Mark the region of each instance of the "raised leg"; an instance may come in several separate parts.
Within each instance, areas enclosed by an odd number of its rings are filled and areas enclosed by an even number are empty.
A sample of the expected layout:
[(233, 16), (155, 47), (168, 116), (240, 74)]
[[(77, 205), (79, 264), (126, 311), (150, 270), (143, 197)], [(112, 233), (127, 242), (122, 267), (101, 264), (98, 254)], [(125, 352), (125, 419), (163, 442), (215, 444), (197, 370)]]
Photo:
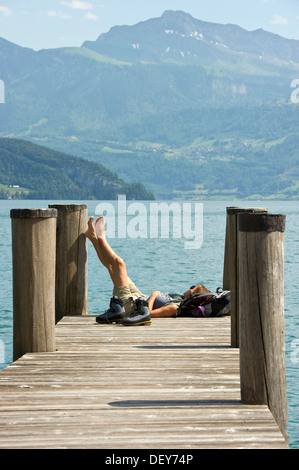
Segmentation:
[(106, 239), (104, 225), (105, 225), (105, 221), (103, 216), (99, 217), (96, 222), (94, 227), (94, 218), (95, 217), (91, 216), (88, 222), (88, 228), (85, 233), (85, 235), (92, 243), (95, 249), (99, 259), (103, 265), (107, 268), (113, 283), (115, 287), (128, 285), (129, 279), (127, 274), (126, 265), (123, 259), (118, 256), (113, 250), (108, 243)]

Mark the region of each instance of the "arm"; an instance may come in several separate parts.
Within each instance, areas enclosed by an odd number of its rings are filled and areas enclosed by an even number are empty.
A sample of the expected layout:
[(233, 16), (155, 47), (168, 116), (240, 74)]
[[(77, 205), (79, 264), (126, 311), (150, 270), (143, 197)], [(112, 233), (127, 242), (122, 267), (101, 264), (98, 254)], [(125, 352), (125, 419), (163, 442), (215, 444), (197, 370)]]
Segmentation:
[(153, 310), (153, 307), (155, 300), (158, 295), (161, 295), (161, 292), (159, 291), (153, 291), (151, 295), (148, 300), (148, 306), (151, 314)]
[(170, 304), (157, 309), (153, 310), (150, 309), (150, 313), (153, 318), (170, 317), (174, 317), (176, 314), (178, 307), (178, 306), (174, 304)]
[(177, 309), (177, 305), (172, 304), (161, 307), (153, 310), (153, 307), (156, 297), (163, 294), (159, 291), (153, 291), (151, 295), (148, 300), (148, 305), (150, 312), (151, 316), (154, 318), (169, 317), (173, 317), (176, 315)]

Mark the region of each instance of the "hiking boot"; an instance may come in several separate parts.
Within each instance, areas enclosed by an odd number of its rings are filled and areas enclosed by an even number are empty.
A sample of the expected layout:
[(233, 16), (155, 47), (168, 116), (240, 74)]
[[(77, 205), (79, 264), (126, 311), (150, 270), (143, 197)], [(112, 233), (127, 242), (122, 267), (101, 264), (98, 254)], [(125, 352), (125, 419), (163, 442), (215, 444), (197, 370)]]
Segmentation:
[(129, 316), (124, 318), (122, 322), (122, 323), (125, 326), (151, 325), (151, 317), (148, 306), (148, 302), (146, 300), (140, 299), (136, 299), (138, 300), (135, 300), (133, 309), (130, 315)]
[(122, 321), (125, 315), (125, 311), (122, 300), (115, 296), (113, 296), (110, 301), (110, 306), (108, 310), (104, 313), (96, 317), (96, 322), (101, 323), (117, 323)]

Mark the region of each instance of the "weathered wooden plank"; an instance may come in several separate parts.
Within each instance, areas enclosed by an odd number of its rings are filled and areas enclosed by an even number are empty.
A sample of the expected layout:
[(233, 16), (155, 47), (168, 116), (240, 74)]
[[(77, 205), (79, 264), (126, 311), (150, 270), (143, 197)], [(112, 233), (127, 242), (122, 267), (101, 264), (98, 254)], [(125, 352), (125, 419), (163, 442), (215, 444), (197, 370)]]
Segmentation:
[(244, 406), (240, 401), (239, 354), (238, 349), (229, 348), (230, 328), (229, 318), (202, 321), (187, 319), (154, 319), (150, 328), (127, 328), (116, 325), (97, 325), (93, 316), (79, 317), (65, 317), (56, 326), (58, 351), (50, 353), (28, 353), (0, 373), (0, 448), (88, 448), (123, 449), (272, 448), (286, 448), (286, 444), (267, 406)]
[(39, 411), (23, 413), (17, 417), (7, 412), (10, 420), (4, 434), (0, 432), (2, 445), (11, 441), (11, 432), (21, 438), (20, 447), (32, 447), (32, 439), (36, 439), (36, 446), (52, 445), (59, 438), (63, 438), (61, 443), (71, 447), (76, 446), (91, 447), (95, 444), (94, 439), (99, 438), (99, 426), (102, 430), (100, 440), (95, 447), (111, 447), (111, 438), (120, 440), (116, 448), (123, 448), (123, 439), (129, 434), (136, 444), (136, 448), (143, 443), (158, 444), (158, 439), (167, 446), (176, 448), (178, 435), (184, 434), (179, 443), (184, 447), (191, 448), (194, 444), (199, 448), (206, 448), (217, 443), (217, 447), (241, 447), (249, 448), (257, 444), (254, 439), (258, 436), (263, 445), (273, 445), (278, 448), (284, 446), (284, 442), (271, 415), (266, 407), (260, 407), (253, 411), (252, 407), (240, 406), (237, 410), (227, 407), (212, 406), (199, 408), (194, 417), (194, 409), (173, 409), (170, 414), (168, 409), (150, 409), (140, 418), (140, 410), (130, 409), (126, 410), (125, 421), (123, 413), (117, 409), (99, 410), (90, 412), (73, 410), (43, 414)]

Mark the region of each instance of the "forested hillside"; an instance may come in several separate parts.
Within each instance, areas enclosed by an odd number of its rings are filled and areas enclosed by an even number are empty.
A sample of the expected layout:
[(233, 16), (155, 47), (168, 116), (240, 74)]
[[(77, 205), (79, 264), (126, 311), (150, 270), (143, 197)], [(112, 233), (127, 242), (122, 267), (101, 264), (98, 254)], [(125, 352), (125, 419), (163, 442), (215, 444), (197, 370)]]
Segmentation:
[(2, 138), (0, 142), (0, 198), (14, 197), (36, 199), (95, 199), (99, 200), (108, 199), (117, 199), (118, 194), (125, 194), (128, 199), (154, 199), (153, 195), (145, 190), (142, 184), (127, 184), (106, 168), (99, 164), (58, 152), (36, 144), (21, 140)]

